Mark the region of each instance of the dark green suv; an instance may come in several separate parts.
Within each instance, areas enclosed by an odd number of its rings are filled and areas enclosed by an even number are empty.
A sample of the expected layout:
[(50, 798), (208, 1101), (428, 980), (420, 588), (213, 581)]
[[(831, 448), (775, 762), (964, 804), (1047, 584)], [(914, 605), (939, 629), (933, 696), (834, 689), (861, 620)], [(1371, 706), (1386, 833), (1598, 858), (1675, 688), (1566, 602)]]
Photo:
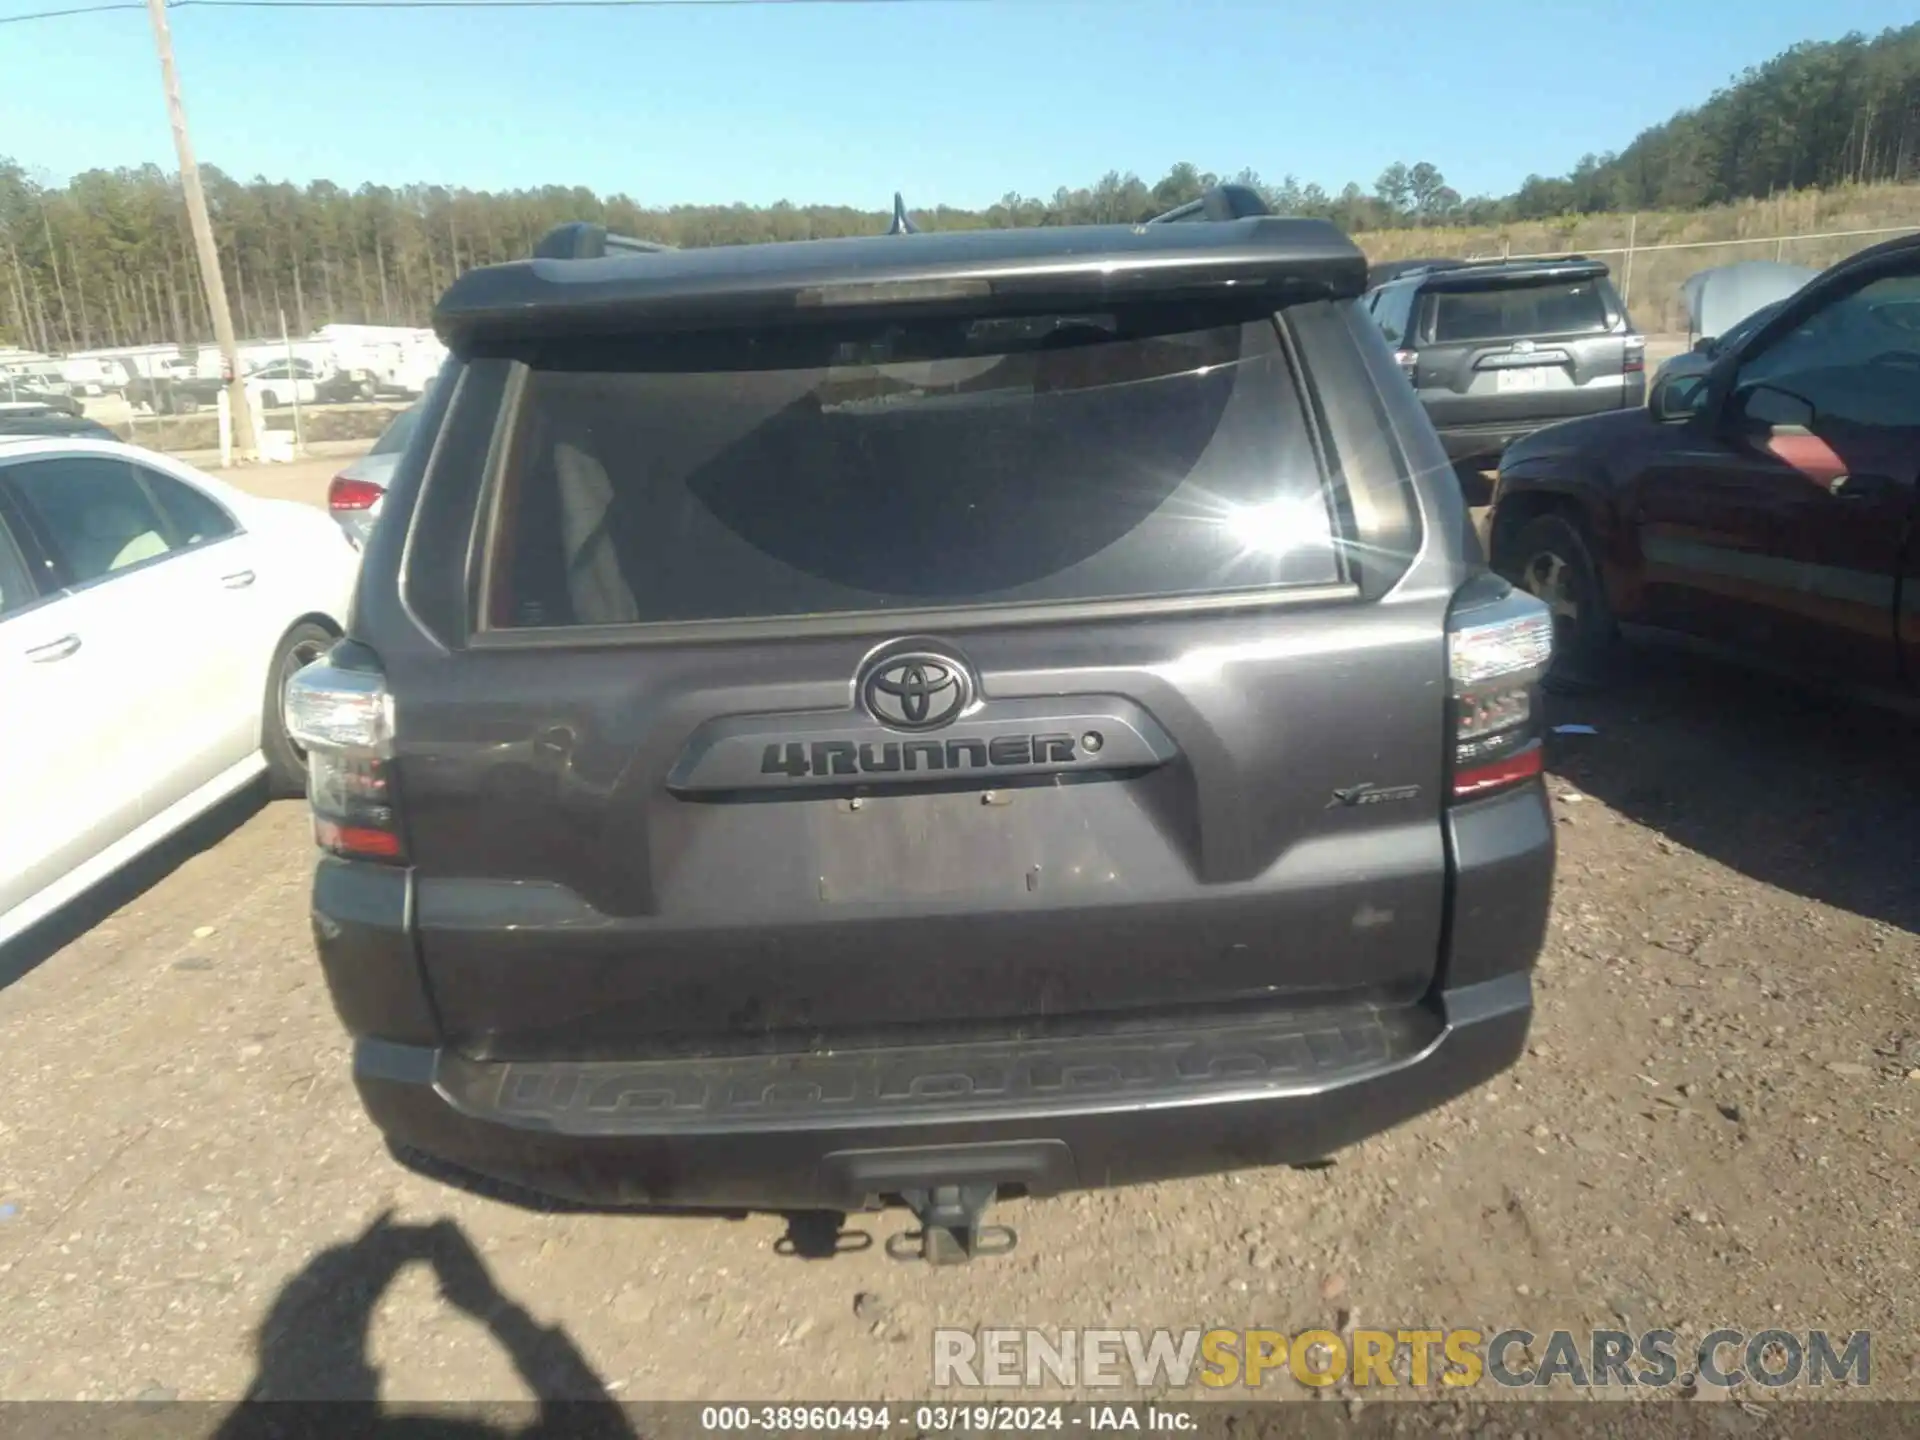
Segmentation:
[(1508, 443), (1543, 426), (1578, 416), (1643, 406), (1646, 390), (1644, 339), (1635, 330), (1604, 263), (1578, 256), (1563, 259), (1483, 262), (1427, 261), (1397, 272), (1369, 292), (1365, 302), (1454, 461), (1490, 463)]

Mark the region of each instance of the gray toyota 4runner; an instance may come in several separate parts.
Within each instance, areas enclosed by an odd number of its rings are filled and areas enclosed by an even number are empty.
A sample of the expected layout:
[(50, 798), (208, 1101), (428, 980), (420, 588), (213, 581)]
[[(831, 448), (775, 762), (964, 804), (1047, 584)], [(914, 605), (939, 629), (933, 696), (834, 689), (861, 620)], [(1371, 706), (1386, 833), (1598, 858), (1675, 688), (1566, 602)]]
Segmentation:
[(450, 352), (368, 546), (349, 637), (289, 687), (290, 724), (308, 752), (316, 834), (313, 929), (367, 1111), (403, 1160), (584, 1204), (846, 1210), (904, 1203), (920, 1220), (893, 1248), (940, 1262), (995, 1250), (1011, 1237), (980, 1219), (991, 1200), (1321, 1157), (1486, 1081), (1521, 1053), (1549, 900), (1554, 837), (1543, 793), (1536, 689), (1552, 635), (1545, 609), (1488, 573), (1434, 433), (1363, 310), (1364, 258), (1326, 223), (1270, 217), (1232, 191), (1158, 224), (884, 236), (671, 253), (572, 226), (530, 259), (464, 274), (436, 312)]
[(1448, 455), (1454, 461), (1490, 463), (1511, 442), (1559, 420), (1645, 404), (1645, 339), (1635, 330), (1604, 263), (1575, 255), (1564, 259), (1497, 262), (1430, 261), (1399, 269), (1369, 294), (1365, 302), (1438, 431)]

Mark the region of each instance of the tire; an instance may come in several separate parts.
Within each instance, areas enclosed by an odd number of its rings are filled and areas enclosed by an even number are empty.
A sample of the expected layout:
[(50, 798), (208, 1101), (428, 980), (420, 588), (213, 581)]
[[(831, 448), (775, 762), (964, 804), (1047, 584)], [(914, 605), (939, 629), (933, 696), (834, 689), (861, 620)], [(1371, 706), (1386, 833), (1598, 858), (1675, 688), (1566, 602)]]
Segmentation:
[(273, 656), (264, 696), (261, 735), (261, 747), (266, 760), (269, 791), (274, 798), (295, 798), (306, 794), (307, 774), (305, 754), (286, 733), (283, 702), (287, 682), (300, 667), (324, 655), (337, 639), (336, 633), (324, 625), (309, 621), (297, 624), (283, 636)]
[(277, 392), (269, 389), (261, 391), (262, 409), (280, 408), (281, 402)]
[(1595, 689), (1607, 681), (1617, 660), (1618, 630), (1584, 526), (1563, 514), (1545, 514), (1526, 523), (1514, 537), (1500, 568), (1507, 578), (1548, 605), (1555, 617), (1555, 655), (1546, 680), (1547, 689), (1563, 691)]

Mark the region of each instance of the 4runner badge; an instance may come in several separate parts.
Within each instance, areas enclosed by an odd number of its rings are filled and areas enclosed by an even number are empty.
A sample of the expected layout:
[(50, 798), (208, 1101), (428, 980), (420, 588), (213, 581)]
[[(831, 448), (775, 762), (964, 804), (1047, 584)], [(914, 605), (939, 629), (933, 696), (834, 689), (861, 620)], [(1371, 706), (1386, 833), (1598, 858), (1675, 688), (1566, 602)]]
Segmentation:
[(928, 651), (888, 656), (866, 672), (860, 686), (861, 699), (868, 712), (890, 728), (912, 732), (928, 731), (948, 725), (966, 710), (973, 698), (973, 683), (964, 665), (950, 657)]
[(1363, 806), (1416, 799), (1420, 788), (1416, 785), (1377, 787), (1368, 782), (1334, 790), (1326, 808)]

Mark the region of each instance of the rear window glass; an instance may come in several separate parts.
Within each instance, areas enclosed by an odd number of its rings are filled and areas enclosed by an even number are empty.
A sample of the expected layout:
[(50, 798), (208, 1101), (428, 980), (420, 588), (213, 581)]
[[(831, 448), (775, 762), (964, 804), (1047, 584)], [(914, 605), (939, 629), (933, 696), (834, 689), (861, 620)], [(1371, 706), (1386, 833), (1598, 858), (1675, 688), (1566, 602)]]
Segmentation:
[(1432, 339), (1439, 342), (1512, 338), (1533, 335), (1602, 332), (1608, 328), (1607, 302), (1598, 279), (1578, 282), (1520, 286), (1505, 289), (1430, 293)]
[(1270, 318), (1195, 325), (1205, 315), (1119, 312), (652, 338), (646, 342), (579, 342), (530, 354), (489, 557), (488, 623), (503, 628), (787, 617), (928, 607), (1155, 597), (1334, 582), (1343, 577), (1320, 467)]

